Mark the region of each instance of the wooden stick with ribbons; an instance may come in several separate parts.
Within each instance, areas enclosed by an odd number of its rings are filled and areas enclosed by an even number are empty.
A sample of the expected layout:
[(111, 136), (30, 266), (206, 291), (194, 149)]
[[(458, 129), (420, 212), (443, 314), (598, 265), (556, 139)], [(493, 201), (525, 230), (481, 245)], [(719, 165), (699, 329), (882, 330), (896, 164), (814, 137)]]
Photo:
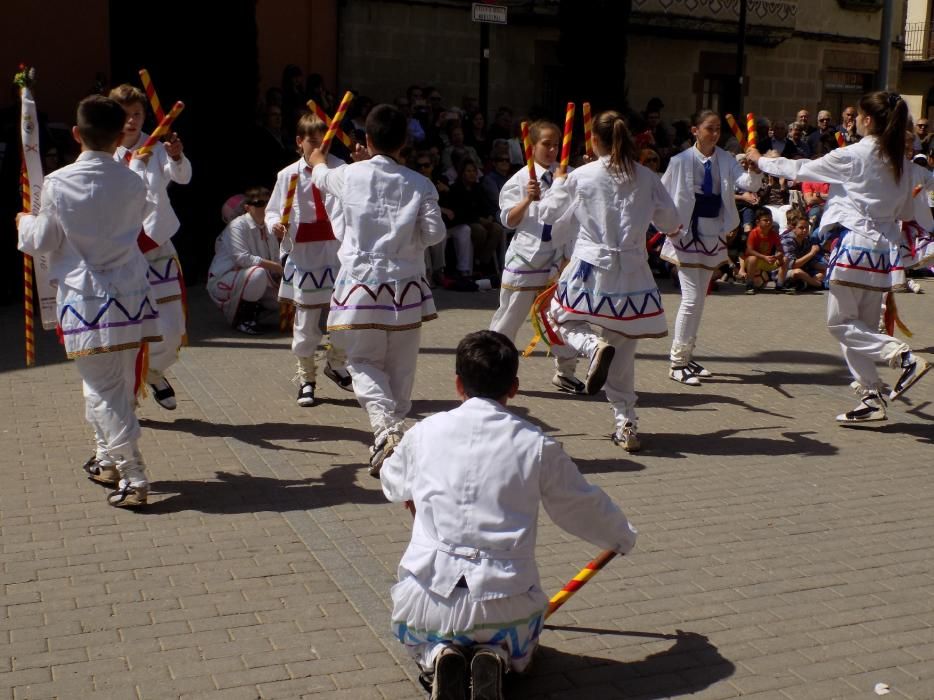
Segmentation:
[(521, 124), (521, 134), (525, 158), (526, 159), (530, 180), (535, 181), (537, 180), (533, 155), (533, 148), (530, 135), (529, 123), (524, 120)]
[(756, 118), (754, 113), (751, 112), (747, 114), (747, 137), (746, 141), (748, 149), (757, 149), (757, 139)]
[(334, 116), (322, 140), (320, 148), (322, 153), (327, 153), (330, 147), (330, 144), (333, 139), (345, 116), (353, 97), (352, 91), (346, 91)]
[[(332, 120), (322, 108), (311, 98), (306, 104), (311, 112), (324, 122), (327, 127), (331, 126)], [(342, 130), (339, 123), (335, 130), (335, 137), (339, 139), (348, 149), (352, 148), (352, 139)]]
[[(26, 367), (32, 367), (35, 363), (34, 304), (33, 292), (34, 276), (33, 257), (24, 252), (23, 257), (24, 310), (25, 354)], [(26, 172), (25, 157), (22, 162), (20, 182), (22, 191), (22, 210), (27, 213), (32, 212), (29, 180)]]
[(573, 125), (575, 113), (575, 103), (568, 102), (566, 108), (566, 117), (564, 127), (561, 156), (558, 173), (560, 175), (566, 174), (569, 165), (571, 148), (573, 133)]
[(171, 128), (172, 124), (182, 111), (185, 106), (183, 102), (177, 101), (169, 112), (160, 122), (158, 126), (140, 147), (136, 152), (136, 156), (144, 156), (149, 154), (154, 146), (161, 138), (169, 133)]
[(616, 551), (606, 550), (590, 562), (557, 593), (550, 600), (544, 617), (545, 621), (572, 596), (613, 559), (617, 556)]
[(746, 146), (746, 138), (736, 120), (732, 114), (726, 114), (725, 117), (729, 127), (737, 140), (740, 148), (741, 149), (745, 150)]
[(144, 68), (138, 71), (147, 97), (157, 122), (161, 123), (165, 117), (165, 113), (162, 107), (148, 71)]
[(582, 106), (584, 127), (584, 133), (586, 154), (591, 160), (594, 156), (592, 134), (592, 121), (591, 106), (589, 102), (583, 102)]
[[(279, 222), (286, 230), (287, 236), (290, 223), (294, 200), (297, 189), (299, 177), (299, 173), (293, 173), (290, 177), (281, 217)], [(294, 319), (294, 305), (286, 302), (281, 302), (279, 310), (279, 331), (285, 333), (291, 325)]]

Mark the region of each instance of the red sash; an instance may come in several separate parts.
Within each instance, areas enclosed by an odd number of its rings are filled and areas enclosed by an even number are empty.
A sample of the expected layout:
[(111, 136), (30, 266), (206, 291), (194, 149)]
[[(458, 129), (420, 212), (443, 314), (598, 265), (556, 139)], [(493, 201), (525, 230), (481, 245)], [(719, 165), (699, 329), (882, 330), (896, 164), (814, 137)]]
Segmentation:
[(157, 243), (147, 235), (143, 229), (141, 229), (138, 235), (137, 240), (138, 247), (144, 254), (159, 247), (159, 244)]
[(336, 240), (324, 204), (323, 199), (319, 190), (316, 186), (312, 185), (312, 192), (315, 208), (315, 221), (311, 223), (299, 223), (295, 240), (296, 243), (314, 242), (320, 242), (332, 240)]

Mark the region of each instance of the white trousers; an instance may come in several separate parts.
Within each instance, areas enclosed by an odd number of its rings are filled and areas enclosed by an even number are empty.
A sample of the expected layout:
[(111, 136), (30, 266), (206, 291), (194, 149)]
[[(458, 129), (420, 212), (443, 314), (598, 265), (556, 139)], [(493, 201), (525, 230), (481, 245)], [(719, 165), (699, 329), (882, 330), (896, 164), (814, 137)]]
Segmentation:
[(332, 332), (332, 338), (343, 347), (347, 357), (347, 368), (353, 380), (353, 386), (358, 402), (367, 412), (375, 435), (405, 420), (411, 408), (411, 400), (420, 341), (421, 328), (400, 331), (388, 331), (376, 329), (354, 329)]
[(181, 300), (175, 300), (158, 304), (159, 320), (159, 326), (162, 337), (161, 341), (149, 344), (149, 358), (146, 382), (151, 384), (155, 383), (163, 377), (165, 373), (177, 360), (185, 329), (185, 321), (183, 305)]
[[(515, 343), (516, 337), (529, 315), (533, 302), (540, 291), (523, 291), (501, 288), (500, 293), (500, 304), (491, 321), (489, 329), (503, 334)], [(578, 354), (576, 350), (567, 346), (557, 346), (551, 346), (551, 351), (555, 358), (556, 371), (560, 374), (570, 377), (575, 375)]]
[[(324, 333), (321, 322), (322, 314), (326, 310), (321, 308), (311, 309), (296, 307), (293, 329), (292, 352), (298, 359), (298, 366), (299, 382), (314, 382), (316, 375), (315, 353)], [(337, 345), (336, 334), (332, 332), (326, 356), (326, 363), (334, 369), (346, 369), (346, 356), (342, 348)]]
[(674, 327), (674, 335), (670, 353), (671, 366), (683, 366), (692, 360), (694, 348), (700, 325), (708, 287), (714, 271), (703, 268), (691, 268), (679, 267), (678, 274), (681, 290), (681, 300)]
[(246, 279), (241, 295), (241, 301), (262, 303), (265, 308), (277, 308), (277, 300), (280, 281), (274, 278), (268, 271), (258, 266), (243, 269)]
[(854, 379), (864, 391), (879, 390), (883, 385), (876, 364), (884, 361), (894, 368), (899, 365), (901, 353), (911, 349), (908, 345), (888, 335), (878, 332), (883, 292), (870, 290), (831, 283), (828, 297), (827, 316), (828, 329), (840, 344), (843, 356)]
[[(637, 340), (615, 333), (608, 333), (605, 340), (615, 348), (615, 353), (604, 388), (608, 400), (612, 405), (614, 416), (614, 425), (618, 427), (630, 421), (636, 428), (638, 420), (635, 408), (637, 401), (634, 385), (635, 372), (634, 368)], [(595, 349), (600, 338), (587, 322), (565, 322), (557, 327), (565, 343), (578, 352), (580, 356), (589, 358)]]
[(122, 476), (129, 472), (136, 477), (130, 480), (135, 485), (139, 484), (143, 469), (142, 461), (137, 445), (140, 434), (140, 428), (135, 412), (134, 384), (137, 348), (76, 358), (75, 364), (82, 379), (82, 387), (85, 400), (85, 416), (95, 432), (96, 455), (99, 460), (116, 465)]

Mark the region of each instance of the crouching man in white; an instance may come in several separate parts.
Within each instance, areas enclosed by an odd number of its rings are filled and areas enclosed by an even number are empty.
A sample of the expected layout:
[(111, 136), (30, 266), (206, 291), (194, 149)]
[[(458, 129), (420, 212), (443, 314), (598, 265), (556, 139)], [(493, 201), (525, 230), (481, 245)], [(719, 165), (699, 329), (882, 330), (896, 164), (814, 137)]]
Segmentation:
[(215, 246), (215, 256), (209, 268), (207, 290), (211, 298), (222, 310), (228, 323), (242, 333), (253, 335), (260, 334), (259, 318), (263, 309), (274, 310), (278, 308), (278, 291), (283, 269), (279, 261), (279, 239), (267, 230), (264, 220), (266, 207), (270, 194), (266, 187), (253, 187), (245, 191), (245, 213), (233, 219), (218, 237)]
[[(502, 697), (502, 672), (526, 670), (538, 643), (548, 599), (541, 589), (535, 558), (537, 516), (540, 504), (560, 527), (602, 548), (625, 554), (633, 548), (637, 534), (624, 515), (602, 490), (587, 483), (559, 443), (543, 435), (540, 429), (511, 413), (505, 406), (518, 390), (518, 352), (509, 338), (492, 330), (468, 334), (457, 347), (455, 388), (463, 403), (456, 409), (431, 416), (407, 432), (380, 470), (383, 492), (392, 502), (408, 502), (415, 513), (411, 540), (398, 568), (399, 581), (392, 589), (392, 630), (422, 669), (433, 676), (432, 698), (464, 698), (469, 679), (472, 699), (495, 700)], [(466, 652), (472, 652), (468, 678)]]

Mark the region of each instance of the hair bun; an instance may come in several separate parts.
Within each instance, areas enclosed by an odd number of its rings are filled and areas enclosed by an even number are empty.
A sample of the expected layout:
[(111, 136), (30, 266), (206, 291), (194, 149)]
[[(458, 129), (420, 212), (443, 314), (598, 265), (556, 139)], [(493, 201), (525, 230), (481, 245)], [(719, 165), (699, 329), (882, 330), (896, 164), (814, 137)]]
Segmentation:
[(900, 94), (893, 92), (888, 94), (888, 105), (890, 109), (895, 109), (898, 102), (902, 100), (902, 98)]

